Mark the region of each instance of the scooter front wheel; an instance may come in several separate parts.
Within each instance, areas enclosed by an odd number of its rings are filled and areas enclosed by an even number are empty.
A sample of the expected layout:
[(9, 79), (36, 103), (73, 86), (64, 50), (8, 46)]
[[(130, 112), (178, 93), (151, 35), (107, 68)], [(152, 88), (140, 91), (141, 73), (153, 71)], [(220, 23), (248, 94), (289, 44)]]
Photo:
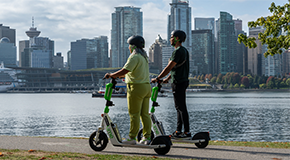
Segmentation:
[(155, 138), (151, 144), (152, 145), (157, 145), (164, 144), (167, 146), (163, 148), (156, 148), (154, 149), (156, 153), (160, 155), (164, 155), (168, 153), (170, 151), (171, 145), (171, 141), (163, 137), (159, 137), (159, 136)]
[(99, 137), (96, 137), (96, 133), (98, 132), (94, 132), (90, 135), (89, 142), (90, 147), (95, 151), (101, 151), (105, 149), (107, 145), (108, 141), (107, 135), (102, 131), (99, 131)]
[[(137, 136), (138, 143), (142, 138), (143, 136), (143, 128), (141, 128), (138, 133)], [(155, 136), (154, 137), (154, 133), (151, 129), (151, 140), (153, 140)]]
[(196, 143), (194, 144), (199, 148), (204, 148), (208, 145), (209, 141), (209, 138), (206, 134), (202, 133), (197, 133), (193, 136), (192, 140), (204, 139), (206, 141), (202, 142)]

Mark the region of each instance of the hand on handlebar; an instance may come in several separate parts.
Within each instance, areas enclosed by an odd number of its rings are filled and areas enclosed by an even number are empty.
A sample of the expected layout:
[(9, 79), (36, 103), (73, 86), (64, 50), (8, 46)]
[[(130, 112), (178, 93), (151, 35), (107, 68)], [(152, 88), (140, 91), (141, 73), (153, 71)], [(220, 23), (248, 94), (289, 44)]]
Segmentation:
[(165, 80), (156, 79), (158, 78), (153, 78), (152, 80), (151, 78), (151, 83), (157, 83), (155, 82), (162, 83), (168, 83), (168, 80), (164, 79)]
[(104, 77), (103, 78), (103, 79), (107, 79), (111, 78), (111, 74), (110, 73), (106, 73)]
[(168, 83), (169, 80), (167, 79), (163, 79), (163, 82), (161, 83)]
[(152, 80), (151, 78), (151, 83), (153, 83), (157, 82), (157, 78), (153, 78)]

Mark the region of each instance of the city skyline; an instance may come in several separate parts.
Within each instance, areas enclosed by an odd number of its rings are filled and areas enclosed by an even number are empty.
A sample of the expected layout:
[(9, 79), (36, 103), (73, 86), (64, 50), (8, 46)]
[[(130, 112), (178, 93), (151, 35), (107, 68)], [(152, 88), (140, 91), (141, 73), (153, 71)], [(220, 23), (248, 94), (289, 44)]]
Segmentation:
[[(43, 1), (29, 0), (19, 1), (13, 0), (9, 1), (0, 2), (0, 24), (2, 24), (16, 30), (16, 46), (19, 47), (19, 41), (28, 39), (25, 33), (32, 25), (31, 19), (34, 17), (34, 26), (41, 32), (40, 37), (47, 37), (55, 42), (55, 54), (60, 51), (66, 60), (67, 52), (70, 48), (70, 42), (83, 38), (92, 38), (102, 36), (106, 36), (109, 38), (108, 42), (110, 43), (111, 19), (111, 15), (114, 11), (115, 7), (124, 6), (129, 6), (140, 7), (143, 14), (143, 35), (146, 41), (145, 49), (148, 53), (149, 46), (153, 44), (156, 37), (159, 33), (163, 39), (167, 39), (167, 18), (170, 11), (170, 4), (173, 0), (146, 0), (142, 1), (134, 0), (125, 0), (121, 1), (117, 0), (102, 1), (98, 0), (96, 1), (90, 0), (82, 1), (78, 0), (68, 1), (44, 0)], [(253, 21), (262, 16), (266, 16), (270, 15), (268, 8), (273, 1), (267, 0), (218, 0), (214, 1), (210, 0), (201, 1), (195, 0), (189, 0), (189, 5), (192, 9), (192, 31), (194, 28), (194, 18), (213, 18), (218, 19), (220, 11), (225, 11), (233, 15), (234, 19), (240, 18), (243, 22), (243, 30), (248, 33), (247, 22)], [(283, 5), (288, 2), (284, 0), (275, 0), (276, 5)], [(111, 49), (110, 44), (108, 49)]]

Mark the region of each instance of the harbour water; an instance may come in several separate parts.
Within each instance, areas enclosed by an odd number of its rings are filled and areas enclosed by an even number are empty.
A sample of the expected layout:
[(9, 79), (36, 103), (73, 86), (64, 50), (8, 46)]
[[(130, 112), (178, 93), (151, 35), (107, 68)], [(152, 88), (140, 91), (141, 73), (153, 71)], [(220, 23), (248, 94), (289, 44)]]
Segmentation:
[[(197, 93), (187, 93), (187, 105), (190, 118), (191, 130), (192, 134), (199, 132), (210, 132), (211, 140), (253, 141), (290, 141), (290, 92), (254, 92), (232, 93), (209, 93), (197, 92)], [(92, 132), (99, 126), (105, 103), (104, 98), (92, 98), (90, 94), (72, 94), (67, 93), (39, 94), (2, 93), (0, 96), (0, 135), (35, 136), (62, 137), (89, 137)], [(156, 109), (156, 116), (162, 123), (168, 135), (176, 129), (176, 112), (174, 106), (173, 97), (169, 93), (169, 97), (158, 97), (158, 102), (161, 106)], [(129, 131), (129, 115), (128, 115), (126, 98), (114, 98), (113, 96), (112, 100), (116, 106), (110, 108), (110, 116), (113, 121), (117, 123), (122, 136), (126, 136)]]

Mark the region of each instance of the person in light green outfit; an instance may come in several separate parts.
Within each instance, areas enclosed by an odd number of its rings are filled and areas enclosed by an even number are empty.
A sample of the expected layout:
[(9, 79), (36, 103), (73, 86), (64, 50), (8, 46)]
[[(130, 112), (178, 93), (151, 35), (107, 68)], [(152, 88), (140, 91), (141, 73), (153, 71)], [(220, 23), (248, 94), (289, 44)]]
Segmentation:
[(131, 144), (136, 144), (136, 137), (138, 133), (140, 125), (140, 117), (142, 122), (143, 128), (143, 136), (139, 143), (144, 144), (151, 144), (151, 120), (149, 114), (149, 102), (151, 95), (151, 87), (149, 79), (149, 69), (148, 58), (146, 52), (144, 51), (145, 41), (142, 36), (131, 36), (128, 40), (129, 45), (129, 49), (131, 54), (123, 68), (113, 73), (108, 73), (104, 76), (107, 78), (114, 77), (112, 78), (123, 77), (125, 76), (125, 83), (127, 83), (127, 93), (128, 109), (130, 117), (130, 126), (129, 137), (122, 141), (122, 143)]

